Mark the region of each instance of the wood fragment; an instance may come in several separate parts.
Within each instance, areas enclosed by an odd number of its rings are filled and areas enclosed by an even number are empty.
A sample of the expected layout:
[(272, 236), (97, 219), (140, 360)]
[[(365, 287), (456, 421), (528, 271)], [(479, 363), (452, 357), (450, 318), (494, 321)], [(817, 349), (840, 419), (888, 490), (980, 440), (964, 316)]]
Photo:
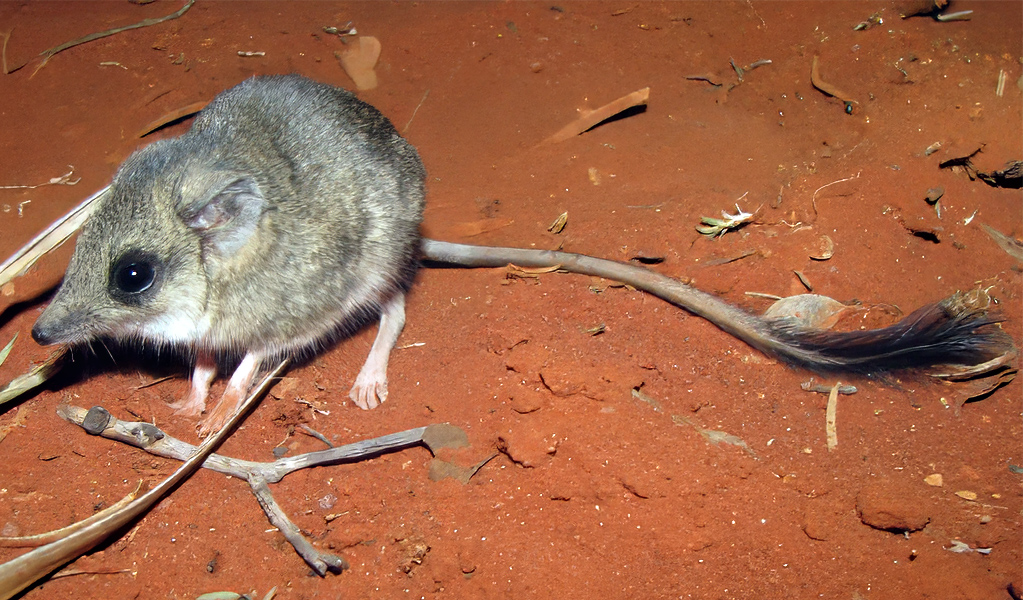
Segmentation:
[(140, 480), (135, 490), (108, 507), (87, 518), (65, 527), (40, 534), (14, 537), (0, 537), (0, 547), (37, 547), (57, 541), (87, 526), (92, 523), (100, 520), (115, 512), (128, 504), (136, 498), (138, 493), (143, 488), (143, 481)]
[(630, 108), (647, 104), (650, 88), (646, 87), (621, 97), (594, 110), (579, 110), (579, 117), (554, 134), (542, 141), (540, 145), (561, 142), (581, 134), (602, 122)]
[(545, 274), (555, 272), (561, 269), (561, 265), (556, 265), (548, 267), (533, 268), (521, 267), (510, 263), (506, 268), (510, 272), (514, 272), (518, 274), (533, 275)]
[[(298, 554), (322, 577), (328, 572), (336, 573), (347, 568), (347, 563), (341, 557), (317, 550), (303, 535), (273, 498), (268, 484), (276, 483), (292, 472), (307, 468), (348, 463), (423, 444), (435, 455), (441, 448), (468, 447), (467, 437), (462, 429), (446, 424), (433, 424), (426, 426), (357, 442), (338, 447), (278, 459), (271, 462), (257, 462), (233, 458), (218, 454), (209, 454), (200, 461), (202, 467), (246, 481), (271, 523), (293, 546)], [(107, 413), (108, 422), (98, 435), (140, 448), (153, 455), (182, 460), (195, 455), (196, 447), (168, 435), (149, 423), (125, 422)], [(80, 407), (65, 405), (58, 410), (59, 417), (82, 427), (90, 412)], [(254, 394), (261, 394), (283, 369), (286, 363), (281, 363), (276, 370), (265, 378)], [(6, 565), (0, 565), (0, 593), (4, 590), (2, 572)], [(237, 416), (225, 427), (225, 431), (236, 424)], [(207, 447), (208, 443), (200, 447), (199, 452)], [(0, 599), (6, 600), (7, 596), (0, 595)]]
[(7, 67), (6, 53), (8, 42), (13, 31), (13, 29), (9, 30), (9, 31), (2, 33), (3, 39), (2, 50), (0, 50), (0, 64), (5, 75), (10, 73)]
[(728, 257), (720, 257), (706, 260), (701, 265), (705, 267), (718, 266), (738, 261), (751, 256), (758, 254), (758, 251), (753, 249), (746, 249), (736, 255)]
[(847, 107), (847, 112), (851, 110), (851, 106), (858, 103), (850, 96), (833, 85), (822, 80), (819, 73), (819, 57), (815, 55), (812, 60), (811, 73), (811, 84), (817, 89), (825, 94), (836, 98), (844, 102)]
[(802, 272), (798, 270), (794, 270), (793, 272), (796, 276), (802, 285), (809, 291), (813, 292), (813, 287), (806, 276)]
[[(95, 208), (96, 201), (110, 188), (107, 186), (97, 192), (72, 209), (26, 244), (0, 265), (0, 286), (4, 286), (17, 277), (22, 275), (44, 255), (60, 246), (73, 234), (79, 229)], [(7, 307), (0, 303), (0, 310)]]
[(62, 368), (67, 351), (67, 346), (61, 346), (47, 358), (48, 359), (28, 372), (15, 378), (0, 390), (0, 408), (6, 403), (37, 387), (57, 373)]
[[(821, 384), (815, 384), (812, 378), (811, 380), (801, 383), (800, 387), (805, 391), (824, 394), (830, 394), (834, 386), (830, 386)], [(838, 393), (844, 395), (851, 395), (857, 393), (858, 389), (854, 386), (850, 385), (844, 385), (838, 387)]]
[(178, 108), (167, 113), (150, 122), (139, 131), (135, 137), (142, 138), (174, 122), (196, 114), (202, 110), (208, 103), (207, 101), (200, 101)]
[[(129, 30), (150, 26), (181, 17), (194, 4), (196, 0), (187, 0), (186, 4), (179, 10), (163, 17), (146, 19), (134, 24), (94, 33), (69, 41), (52, 48), (45, 50), (38, 55), (42, 58), (30, 77), (35, 75), (53, 56), (67, 49)], [(6, 39), (4, 49), (4, 63), (5, 73), (9, 74), (17, 71), (29, 64), (32, 59), (21, 65), (10, 70), (6, 70)]]
[(115, 512), (80, 529), (58, 541), (40, 547), (0, 565), (0, 600), (7, 600), (32, 585), (41, 578), (99, 545), (115, 532), (119, 531), (148, 511), (161, 499), (199, 469), (213, 452), (228, 436), (237, 424), (254, 405), (289, 361), (282, 361), (254, 390), (235, 414), (222, 429), (208, 439), (172, 474), (146, 493)]
[(826, 425), (827, 447), (829, 451), (833, 451), (837, 446), (838, 442), (837, 435), (837, 401), (841, 384), (840, 382), (836, 382), (829, 395), (826, 412)]

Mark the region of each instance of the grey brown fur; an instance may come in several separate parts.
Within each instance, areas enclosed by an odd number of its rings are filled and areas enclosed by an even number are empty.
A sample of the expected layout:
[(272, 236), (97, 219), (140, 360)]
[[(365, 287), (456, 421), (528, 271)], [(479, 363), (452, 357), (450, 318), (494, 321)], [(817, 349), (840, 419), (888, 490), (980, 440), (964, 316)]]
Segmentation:
[[(416, 152), (377, 110), (345, 91), (297, 77), (269, 77), (249, 80), (217, 97), (197, 118), (191, 131), (176, 139), (157, 142), (132, 155), (122, 166), (79, 239), (63, 285), (33, 332), (46, 342), (79, 342), (102, 336), (137, 339), (152, 343), (187, 343), (217, 351), (243, 352), (262, 347), (271, 355), (302, 350), (321, 341), (328, 332), (378, 309), (382, 299), (402, 290), (412, 275), (424, 198), (424, 171)], [(110, 294), (109, 270), (121, 255), (134, 252), (151, 253), (159, 270), (154, 289), (127, 303)], [(230, 216), (231, 207), (212, 206), (247, 203)]]
[[(156, 142), (132, 155), (119, 170), (109, 190), (82, 231), (62, 286), (33, 329), (34, 338), (44, 343), (74, 343), (106, 338), (178, 346), (193, 352), (211, 380), (216, 357), (225, 353), (252, 356), (254, 362), (314, 349), (336, 331), (355, 329), (395, 298), (401, 301), (414, 272), (424, 198), (424, 170), (417, 153), (378, 111), (346, 91), (293, 75), (253, 78), (219, 95), (197, 118), (191, 130), (179, 138)], [(156, 270), (153, 284), (141, 292), (127, 294), (117, 288), (117, 270), (146, 262)], [(185, 407), (185, 412), (201, 413), (206, 391), (201, 388)]]

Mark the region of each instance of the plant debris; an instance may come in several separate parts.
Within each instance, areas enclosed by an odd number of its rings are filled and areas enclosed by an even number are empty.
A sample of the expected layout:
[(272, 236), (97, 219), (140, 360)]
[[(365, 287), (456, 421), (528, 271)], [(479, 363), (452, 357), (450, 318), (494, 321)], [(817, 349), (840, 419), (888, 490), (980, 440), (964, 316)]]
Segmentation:
[(883, 23), (882, 11), (878, 11), (869, 16), (868, 18), (862, 21), (853, 27), (854, 32), (868, 29)]
[(380, 41), (376, 37), (366, 36), (360, 36), (350, 48), (343, 52), (335, 52), (335, 57), (345, 72), (352, 80), (360, 91), (375, 89), (378, 83), (375, 67), (379, 59), (382, 48)]
[(819, 250), (816, 255), (812, 254), (809, 256), (812, 260), (825, 261), (833, 257), (834, 253), (834, 243), (830, 237), (826, 235), (822, 235), (819, 241)]
[(998, 246), (1008, 254), (1017, 260), (1023, 263), (1023, 241), (1014, 238), (1004, 234), (993, 228), (985, 224), (980, 224), (986, 233), (995, 241)]
[[(41, 60), (32, 73), (33, 77), (54, 55), (70, 48), (126, 31), (154, 25), (180, 17), (192, 7), (196, 0), (187, 0), (186, 4), (176, 12), (163, 17), (146, 19), (137, 23), (87, 35), (46, 50), (40, 53)], [(5, 35), (3, 49), (3, 69), (5, 74), (11, 74), (26, 66), (31, 60), (23, 64), (8, 70), (6, 63), (6, 45), (10, 35), (9, 33)]]
[(935, 15), (934, 19), (940, 22), (961, 21), (970, 21), (973, 13), (973, 10), (965, 10), (952, 13), (947, 13)]
[(144, 485), (141, 480), (135, 490), (131, 492), (113, 504), (87, 518), (66, 527), (40, 534), (14, 537), (0, 537), (0, 547), (39, 547), (59, 540), (93, 523), (103, 519), (119, 510), (134, 500)]
[(814, 288), (808, 278), (805, 274), (798, 270), (793, 270), (793, 273), (804, 287), (809, 291), (812, 292)]
[(954, 172), (963, 171), (972, 180), (980, 179), (993, 187), (1016, 189), (1023, 187), (1023, 160), (1008, 161), (1004, 164), (1003, 168), (987, 172), (978, 170), (971, 160), (984, 149), (985, 145), (981, 144), (974, 150), (968, 154), (950, 158), (939, 163), (939, 169), (950, 169)]
[(851, 395), (857, 393), (858, 389), (854, 386), (850, 385), (840, 385), (840, 382), (833, 386), (814, 383), (812, 377), (810, 380), (800, 384), (801, 389), (809, 392), (825, 394), (830, 394), (833, 389), (837, 388), (839, 394), (846, 395)]
[[(200, 459), (190, 458), (186, 465), (199, 466), (246, 481), (270, 521), (292, 545), (296, 551), (318, 575), (325, 576), (327, 572), (338, 573), (349, 567), (342, 557), (315, 549), (277, 503), (269, 489), (269, 484), (278, 482), (290, 473), (305, 468), (351, 462), (423, 444), (434, 454), (441, 448), (450, 448), (465, 444), (465, 434), (460, 428), (445, 424), (430, 425), (333, 448), (267, 462), (244, 461), (210, 453), (213, 448), (208, 440), (201, 448), (205, 453), (196, 453), (196, 447), (168, 435), (150, 423), (123, 422), (99, 407), (90, 410), (64, 405), (58, 411), (61, 418), (85, 428), (90, 420), (102, 421), (86, 431), (140, 448), (151, 454), (181, 460), (196, 456)], [(244, 407), (224, 429), (210, 439), (220, 441), (236, 423), (255, 398), (259, 397), (286, 366), (286, 362), (280, 364), (255, 390)], [(131, 504), (136, 504), (150, 496), (151, 492)], [(164, 481), (154, 490), (167, 487)], [(1, 571), (11, 562), (0, 566)]]
[(342, 27), (330, 26), (326, 26), (321, 29), (326, 33), (332, 35), (337, 35), (344, 43), (345, 39), (345, 36), (353, 36), (357, 34), (357, 31), (350, 20)]
[(68, 165), (69, 171), (62, 175), (51, 178), (47, 181), (42, 183), (31, 185), (4, 185), (0, 186), (0, 189), (35, 189), (49, 185), (65, 185), (72, 186), (78, 184), (81, 178), (71, 180), (74, 170), (73, 165)]
[[(226, 438), (266, 390), (269, 385), (288, 363), (284, 360), (256, 386), (239, 409), (222, 429), (210, 437), (200, 447), (190, 446), (190, 452), (181, 458), (186, 461), (172, 474), (146, 493), (106, 516), (58, 540), (40, 547), (0, 565), (0, 596), (7, 598), (14, 596), (57, 568), (79, 557), (107, 540), (113, 533), (124, 530), (125, 526), (150, 510), (155, 504), (198, 470)], [(163, 441), (154, 434), (160, 431), (148, 423), (138, 423), (131, 431), (125, 433), (127, 438), (137, 443), (148, 441)], [(79, 409), (80, 425), (86, 422), (84, 409)], [(67, 405), (57, 410), (64, 416)], [(100, 424), (100, 432), (105, 433), (106, 429)], [(107, 424), (113, 417), (107, 413)]]
[(562, 213), (548, 226), (547, 231), (555, 234), (559, 234), (563, 231), (567, 224), (568, 213), (567, 211)]
[(578, 118), (541, 142), (541, 145), (560, 142), (570, 139), (589, 130), (602, 122), (631, 108), (644, 105), (648, 102), (650, 88), (646, 87), (621, 97), (594, 110), (580, 109)]
[(717, 430), (704, 429), (685, 416), (672, 414), (671, 419), (677, 425), (688, 425), (694, 429), (709, 443), (716, 446), (722, 444), (733, 445), (742, 449), (754, 459), (759, 459), (755, 452), (745, 441), (738, 437), (723, 431)]
[(961, 541), (952, 539), (954, 540), (950, 540), (951, 546), (945, 550), (956, 553), (965, 553), (974, 552), (982, 554), (990, 554), (993, 548), (984, 548), (980, 547), (974, 548)]
[(812, 60), (810, 80), (813, 87), (825, 94), (836, 98), (844, 102), (846, 114), (853, 114), (853, 106), (859, 104), (852, 97), (831, 84), (823, 81), (819, 73), (819, 57), (815, 55)]
[(828, 297), (816, 294), (801, 294), (783, 298), (773, 303), (763, 314), (764, 319), (785, 319), (795, 326), (810, 329), (831, 329), (846, 312), (854, 308)]
[(996, 187), (1019, 189), (1023, 186), (1023, 161), (1018, 160), (1005, 163), (1002, 169), (989, 172), (985, 172), (977, 171), (977, 176), (983, 181), (991, 186)]
[(837, 381), (830, 391), (826, 411), (826, 440), (828, 450), (832, 451), (838, 446), (837, 431), (837, 400), (841, 383)]
[(52, 354), (48, 359), (28, 372), (15, 378), (0, 390), (0, 408), (6, 403), (37, 387), (55, 375), (62, 368), (67, 350), (66, 346), (62, 346)]
[(199, 101), (171, 111), (150, 122), (137, 133), (136, 137), (141, 138), (145, 137), (169, 125), (193, 116), (202, 110), (209, 103), (205, 101)]
[(4, 347), (0, 352), (0, 365), (3, 365), (10, 353), (18, 337), (17, 331), (12, 338)]
[(701, 223), (704, 224), (696, 227), (697, 231), (702, 234), (712, 237), (718, 237), (730, 230), (736, 229), (752, 221), (757, 213), (745, 213), (736, 202), (735, 207), (738, 212), (734, 215), (730, 215), (726, 211), (722, 211), (722, 219), (707, 217), (701, 217)]

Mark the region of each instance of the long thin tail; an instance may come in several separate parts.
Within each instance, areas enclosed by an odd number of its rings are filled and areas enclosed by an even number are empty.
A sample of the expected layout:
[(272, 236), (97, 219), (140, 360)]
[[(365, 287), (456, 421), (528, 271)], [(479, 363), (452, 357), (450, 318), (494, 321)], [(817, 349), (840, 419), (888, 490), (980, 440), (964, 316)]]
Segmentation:
[(1002, 319), (988, 312), (986, 303), (977, 293), (958, 293), (940, 302), (923, 307), (890, 327), (865, 331), (843, 332), (801, 328), (786, 319), (766, 320), (727, 303), (722, 299), (640, 266), (559, 251), (478, 246), (422, 239), (421, 256), (426, 260), (469, 267), (501, 267), (511, 264), (529, 268), (558, 267), (565, 271), (614, 280), (647, 292), (708, 320), (723, 330), (765, 353), (794, 365), (820, 371), (872, 372), (946, 364), (974, 365), (984, 363), (1014, 350), (1012, 339), (997, 325)]

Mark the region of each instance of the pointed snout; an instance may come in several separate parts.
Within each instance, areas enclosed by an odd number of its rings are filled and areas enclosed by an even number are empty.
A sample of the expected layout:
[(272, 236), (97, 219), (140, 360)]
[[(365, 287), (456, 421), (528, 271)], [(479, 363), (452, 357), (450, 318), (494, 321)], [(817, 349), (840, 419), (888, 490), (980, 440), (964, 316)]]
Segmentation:
[(34, 325), (31, 331), (32, 338), (41, 345), (46, 346), (56, 343), (56, 339), (54, 333), (40, 319)]
[(31, 335), (36, 342), (43, 346), (61, 343), (70, 343), (81, 337), (80, 326), (83, 321), (81, 313), (67, 310), (62, 306), (52, 303), (43, 311), (32, 328)]

